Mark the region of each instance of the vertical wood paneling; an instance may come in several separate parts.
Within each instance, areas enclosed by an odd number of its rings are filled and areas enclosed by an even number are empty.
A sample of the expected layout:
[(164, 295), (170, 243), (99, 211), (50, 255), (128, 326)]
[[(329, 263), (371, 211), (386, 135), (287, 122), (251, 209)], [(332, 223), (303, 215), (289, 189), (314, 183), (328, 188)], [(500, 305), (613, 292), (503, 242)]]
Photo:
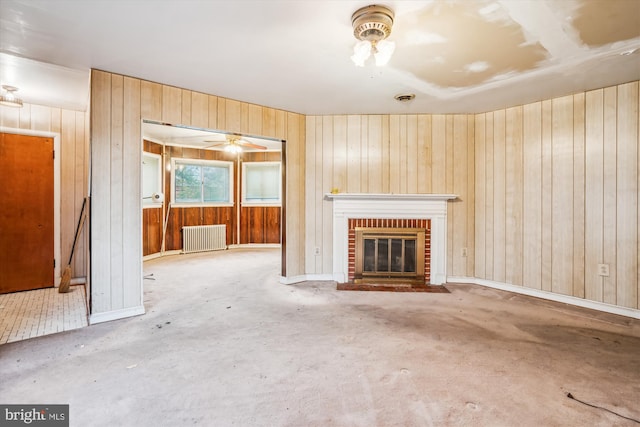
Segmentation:
[(388, 161), (389, 165), (388, 170), (389, 175), (385, 175), (384, 179), (386, 179), (389, 183), (389, 193), (401, 193), (401, 176), (404, 172), (401, 170), (400, 155), (400, 117), (397, 115), (391, 115), (389, 118), (389, 144)]
[(91, 313), (107, 312), (112, 310), (111, 301), (111, 202), (110, 196), (111, 154), (110, 146), (111, 134), (111, 74), (95, 70), (92, 73), (91, 122), (91, 171), (92, 177), (91, 228)]
[(407, 115), (402, 115), (398, 117), (398, 138), (397, 145), (399, 149), (398, 156), (398, 164), (395, 173), (399, 178), (399, 193), (407, 193), (408, 175), (408, 143), (407, 136), (408, 132), (407, 127)]
[(486, 113), (485, 118), (485, 147), (486, 151), (485, 158), (485, 171), (486, 179), (485, 183), (486, 187), (485, 194), (485, 215), (486, 217), (484, 225), (485, 237), (485, 269), (486, 279), (494, 280), (494, 184), (494, 113)]
[(573, 135), (573, 96), (568, 96), (552, 100), (552, 166), (552, 203), (551, 207), (552, 237), (551, 245), (552, 267), (552, 291), (557, 293), (566, 294), (572, 294), (573, 271)]
[(418, 130), (417, 131), (418, 146), (417, 165), (417, 177), (418, 181), (417, 186), (417, 192), (420, 194), (430, 193), (431, 191), (432, 168), (431, 149), (432, 136), (431, 119), (431, 115), (426, 115), (422, 114), (418, 116), (417, 123)]
[(515, 107), (506, 110), (506, 153), (505, 157), (506, 167), (505, 195), (506, 199), (506, 254), (505, 258), (506, 264), (505, 280), (509, 283), (522, 286), (523, 274), (523, 158), (522, 138), (523, 134), (523, 107)]
[(369, 146), (368, 142), (369, 138), (368, 133), (368, 128), (369, 116), (360, 116), (360, 142), (359, 146), (360, 152), (360, 160), (359, 164), (360, 174), (359, 180), (360, 184), (359, 189), (360, 192), (370, 192), (368, 183), (369, 179), (369, 173), (367, 165), (369, 164), (369, 151), (368, 153)]
[(603, 168), (604, 142), (604, 90), (586, 92), (585, 131), (585, 201), (586, 205), (585, 214), (585, 228), (590, 231), (585, 235), (585, 298), (596, 301), (603, 301), (603, 279), (598, 274), (597, 265), (603, 261), (603, 212), (604, 172)]
[(383, 182), (384, 178), (382, 146), (383, 146), (382, 127), (382, 117), (379, 115), (369, 116), (368, 125), (368, 162), (365, 166), (368, 171), (368, 191), (374, 193), (379, 193), (383, 192)]
[(123, 198), (125, 189), (123, 179), (124, 168), (123, 164), (124, 156), (124, 84), (123, 77), (119, 75), (111, 75), (111, 126), (110, 149), (111, 170), (110, 179), (110, 222), (111, 252), (110, 256), (111, 264), (111, 298), (110, 303), (111, 309), (118, 310), (124, 308), (124, 253), (123, 249), (124, 241), (123, 216), (124, 210)]
[(609, 276), (603, 278), (603, 302), (611, 304), (617, 304), (617, 296), (616, 284), (617, 276), (617, 268), (615, 268), (617, 261), (617, 174), (618, 147), (617, 134), (617, 86), (604, 89), (604, 138), (603, 167), (604, 172), (603, 215), (603, 263), (610, 265)]
[(467, 274), (467, 257), (463, 257), (462, 252), (462, 248), (467, 248), (467, 206), (469, 202), (469, 194), (467, 177), (468, 171), (467, 147), (468, 145), (467, 115), (455, 115), (453, 118), (453, 131), (451, 147), (452, 159), (447, 165), (448, 169), (453, 170), (453, 177), (451, 182), (450, 191), (459, 195), (459, 200), (454, 201), (449, 203), (450, 211), (452, 215), (448, 220), (448, 225), (452, 230), (450, 237), (451, 242), (450, 246), (452, 250), (451, 263), (451, 269), (447, 271), (449, 275), (464, 276)]
[[(123, 194), (122, 198), (123, 208), (122, 212), (123, 242), (123, 307), (131, 307), (139, 304), (142, 293), (142, 286), (141, 281), (131, 280), (140, 276), (142, 271), (142, 250), (140, 240), (142, 232), (141, 228), (140, 213), (142, 209), (141, 176), (140, 170), (142, 161), (140, 148), (142, 139), (141, 132), (141, 88), (139, 79), (124, 77), (123, 111), (124, 115), (123, 130)], [(128, 236), (137, 236), (136, 240), (128, 241)]]
[(585, 242), (585, 184), (585, 93), (575, 94), (573, 105), (574, 111), (573, 116), (574, 120), (573, 125), (573, 206), (573, 296), (585, 298), (585, 250), (584, 246)]
[(360, 179), (361, 177), (360, 169), (361, 161), (361, 129), (360, 116), (350, 115), (347, 118), (347, 131), (346, 140), (347, 152), (346, 181), (345, 192), (356, 193), (362, 192)]
[(162, 85), (162, 121), (166, 123), (175, 124), (182, 124), (182, 90), (179, 88)]
[[(61, 164), (60, 179), (60, 186), (68, 191), (73, 191), (76, 178), (74, 164), (76, 141), (76, 112), (63, 109), (62, 114), (60, 153)], [(68, 262), (75, 235), (74, 221), (61, 221), (60, 228), (60, 240), (64, 243), (61, 248), (62, 265), (66, 266)], [(60, 208), (60, 214), (61, 218), (77, 218), (76, 214), (74, 193), (70, 193), (61, 201)]]
[[(324, 119), (317, 116), (315, 126), (315, 153), (311, 149), (307, 150), (308, 156), (314, 156), (315, 172), (316, 179), (315, 186), (307, 187), (314, 190), (314, 198), (317, 206), (313, 212), (315, 216), (314, 221), (315, 229), (314, 258), (315, 272), (320, 273), (324, 272), (323, 267), (324, 258), (326, 253), (325, 246), (324, 235), (331, 233), (332, 228), (326, 228), (324, 217), (324, 213), (331, 207), (328, 201), (324, 201), (323, 194), (331, 189), (325, 186), (326, 181), (325, 172), (323, 167), (324, 163), (323, 145), (324, 143), (323, 133), (324, 127)], [(315, 247), (319, 248), (320, 255), (315, 256)], [(308, 206), (306, 211), (310, 212)]]
[(161, 84), (145, 81), (141, 81), (141, 114), (144, 119), (159, 121), (163, 121), (163, 88)]
[(334, 142), (333, 147), (333, 181), (332, 188), (338, 188), (340, 192), (347, 192), (347, 116), (341, 115), (339, 116), (335, 116), (333, 122), (333, 138)]
[(523, 111), (523, 154), (524, 158), (523, 171), (523, 245), (526, 250), (526, 255), (523, 260), (523, 285), (530, 288), (541, 289), (542, 247), (542, 137), (541, 131), (542, 113), (542, 103), (526, 104)]
[[(322, 192), (330, 192), (334, 186), (334, 182), (333, 178), (334, 172), (334, 155), (333, 151), (334, 139), (334, 117), (324, 117), (322, 121), (322, 142), (321, 146), (322, 150)], [(333, 272), (332, 265), (333, 228), (332, 223), (332, 203), (324, 199), (321, 194), (316, 195), (322, 200), (322, 221), (318, 224), (322, 224), (322, 271), (328, 273)], [(337, 140), (336, 143), (341, 143)]]
[[(306, 135), (305, 139), (307, 155), (305, 159), (305, 187), (307, 190), (305, 196), (305, 203), (306, 211), (310, 214), (317, 215), (317, 204), (321, 203), (317, 196), (319, 196), (315, 190), (315, 187), (318, 180), (316, 177), (316, 164), (318, 159), (315, 155), (316, 145), (316, 131), (317, 121), (322, 119), (315, 116), (307, 116)], [(307, 243), (305, 246), (305, 272), (308, 274), (317, 274), (315, 247), (319, 247), (316, 230), (317, 228), (315, 221), (306, 221), (305, 226), (305, 232)]]
[(248, 107), (247, 116), (248, 123), (247, 128), (247, 132), (252, 135), (256, 135), (258, 136), (263, 135), (263, 121), (262, 123), (263, 111), (262, 113), (263, 108), (261, 106), (250, 104), (246, 106)]
[(485, 269), (486, 237), (485, 231), (486, 221), (486, 195), (486, 159), (485, 136), (485, 114), (478, 114), (475, 118), (475, 160), (476, 164), (475, 171), (475, 228), (475, 265), (474, 272), (468, 272), (476, 277), (486, 277)]
[(193, 126), (192, 121), (192, 92), (184, 89), (181, 89), (181, 110), (180, 123), (186, 125)]
[(617, 123), (617, 164), (616, 189), (617, 213), (616, 224), (617, 231), (616, 242), (616, 267), (617, 293), (616, 304), (626, 307), (636, 307), (638, 296), (638, 287), (630, 285), (622, 286), (620, 284), (633, 284), (638, 275), (637, 251), (638, 217), (638, 143), (639, 139), (638, 130), (638, 81), (618, 86)]
[(493, 197), (494, 233), (493, 260), (493, 279), (500, 282), (505, 281), (506, 265), (506, 250), (505, 246), (506, 232), (505, 205), (506, 177), (506, 169), (505, 156), (506, 152), (505, 141), (506, 124), (505, 121), (505, 110), (499, 110), (494, 112), (494, 193)]
[(475, 220), (474, 216), (476, 200), (475, 199), (475, 117), (472, 115), (467, 115), (467, 123), (467, 191), (466, 204), (467, 240), (465, 243), (468, 253), (466, 265), (466, 270), (463, 274), (466, 276), (473, 276), (475, 268)]
[(202, 129), (210, 128), (209, 121), (209, 100), (207, 95), (197, 92), (193, 92), (191, 95), (191, 125), (198, 128), (204, 128)]
[(418, 149), (418, 115), (410, 115), (406, 117), (406, 129), (407, 127), (406, 136), (407, 146), (406, 150), (407, 154), (406, 166), (407, 182), (406, 192), (410, 194), (418, 193), (419, 168), (418, 163), (419, 156)]
[(446, 116), (442, 115), (432, 115), (432, 173), (433, 193), (446, 193), (446, 172), (445, 168), (446, 162)]
[(552, 137), (552, 105), (551, 101), (542, 101), (542, 118), (541, 122), (542, 142), (542, 249), (542, 262), (541, 273), (542, 289), (546, 291), (552, 291), (552, 226)]

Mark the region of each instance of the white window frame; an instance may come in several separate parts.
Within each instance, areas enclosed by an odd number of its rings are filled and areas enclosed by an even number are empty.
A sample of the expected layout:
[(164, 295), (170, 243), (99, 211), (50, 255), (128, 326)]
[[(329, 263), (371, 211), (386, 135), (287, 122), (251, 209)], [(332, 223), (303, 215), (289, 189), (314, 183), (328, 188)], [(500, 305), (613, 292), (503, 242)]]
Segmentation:
[[(146, 157), (153, 158), (157, 160), (158, 164), (157, 177), (157, 182), (156, 186), (157, 190), (153, 192), (163, 193), (162, 186), (162, 173), (163, 169), (162, 160), (162, 155), (143, 151), (142, 158), (143, 164)], [(144, 180), (144, 174), (143, 172), (142, 193), (142, 201), (143, 209), (150, 208), (161, 208), (164, 204), (155, 202), (150, 198), (153, 194), (145, 194), (144, 189), (145, 189)], [(144, 172), (144, 164), (141, 166)]]
[[(242, 206), (252, 206), (256, 207), (263, 206), (278, 207), (282, 206), (282, 163), (279, 161), (269, 161), (265, 162), (242, 162)], [(247, 200), (246, 195), (247, 172), (246, 170), (248, 165), (249, 169), (253, 165), (278, 165), (278, 175), (279, 179), (278, 186), (278, 200), (274, 201), (261, 199), (259, 200)]]
[[(183, 158), (173, 158), (171, 161), (171, 195), (172, 207), (227, 207), (234, 206), (234, 171), (233, 162), (228, 161), (210, 160)], [(181, 163), (183, 164), (209, 166), (226, 167), (229, 171), (229, 192), (228, 190), (229, 200), (226, 202), (216, 202), (212, 203), (204, 202), (176, 202), (175, 197), (175, 172), (177, 165)]]

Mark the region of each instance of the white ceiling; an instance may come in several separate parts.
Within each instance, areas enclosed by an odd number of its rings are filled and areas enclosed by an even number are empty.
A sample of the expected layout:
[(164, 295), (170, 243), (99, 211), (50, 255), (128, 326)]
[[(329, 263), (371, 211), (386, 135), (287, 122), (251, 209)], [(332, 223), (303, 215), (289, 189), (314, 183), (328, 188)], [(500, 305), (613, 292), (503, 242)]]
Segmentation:
[[(208, 0), (123, 1), (103, 0), (1, 0), (0, 5), (0, 83), (19, 86), (18, 94), (27, 102), (85, 110), (88, 102), (89, 69), (94, 68), (304, 114), (443, 113), (482, 112), (640, 79), (640, 54), (620, 55), (640, 47), (640, 0), (479, 0), (385, 1), (396, 15), (390, 39), (396, 43), (396, 50), (388, 66), (377, 69), (372, 63), (358, 68), (349, 60), (355, 40), (352, 33), (351, 14), (371, 1), (327, 0)], [(393, 100), (394, 95), (414, 92), (417, 98), (407, 104)]]

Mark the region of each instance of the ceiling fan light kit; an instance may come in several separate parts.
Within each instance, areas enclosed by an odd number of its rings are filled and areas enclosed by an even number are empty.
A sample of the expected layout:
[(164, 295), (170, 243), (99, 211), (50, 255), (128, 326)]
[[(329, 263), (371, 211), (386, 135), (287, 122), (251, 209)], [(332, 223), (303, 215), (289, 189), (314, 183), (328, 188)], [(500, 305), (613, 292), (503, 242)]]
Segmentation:
[(7, 85), (3, 85), (4, 93), (0, 95), (0, 105), (19, 108), (23, 106), (23, 101), (19, 98), (13, 94), (19, 89), (16, 87)]
[(352, 16), (352, 24), (354, 32), (354, 37), (359, 40), (354, 47), (354, 53), (351, 57), (352, 61), (358, 66), (364, 66), (366, 61), (373, 53), (377, 66), (383, 66), (388, 63), (395, 49), (395, 43), (391, 41), (386, 40), (391, 32), (394, 18), (394, 14), (392, 10), (384, 6), (376, 5), (371, 5), (358, 9)]

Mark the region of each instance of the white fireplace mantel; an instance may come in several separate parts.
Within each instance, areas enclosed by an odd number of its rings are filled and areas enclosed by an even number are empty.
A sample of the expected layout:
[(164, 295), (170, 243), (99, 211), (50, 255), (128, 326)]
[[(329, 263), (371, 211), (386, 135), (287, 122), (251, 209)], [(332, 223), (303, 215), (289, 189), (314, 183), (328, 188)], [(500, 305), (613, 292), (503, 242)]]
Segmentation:
[(367, 218), (429, 219), (431, 223), (431, 263), (430, 267), (431, 275), (429, 282), (434, 285), (446, 283), (447, 225), (447, 202), (459, 196), (451, 194), (393, 194), (371, 193), (327, 193), (324, 198), (333, 201), (333, 279), (341, 284), (348, 281), (348, 219)]

